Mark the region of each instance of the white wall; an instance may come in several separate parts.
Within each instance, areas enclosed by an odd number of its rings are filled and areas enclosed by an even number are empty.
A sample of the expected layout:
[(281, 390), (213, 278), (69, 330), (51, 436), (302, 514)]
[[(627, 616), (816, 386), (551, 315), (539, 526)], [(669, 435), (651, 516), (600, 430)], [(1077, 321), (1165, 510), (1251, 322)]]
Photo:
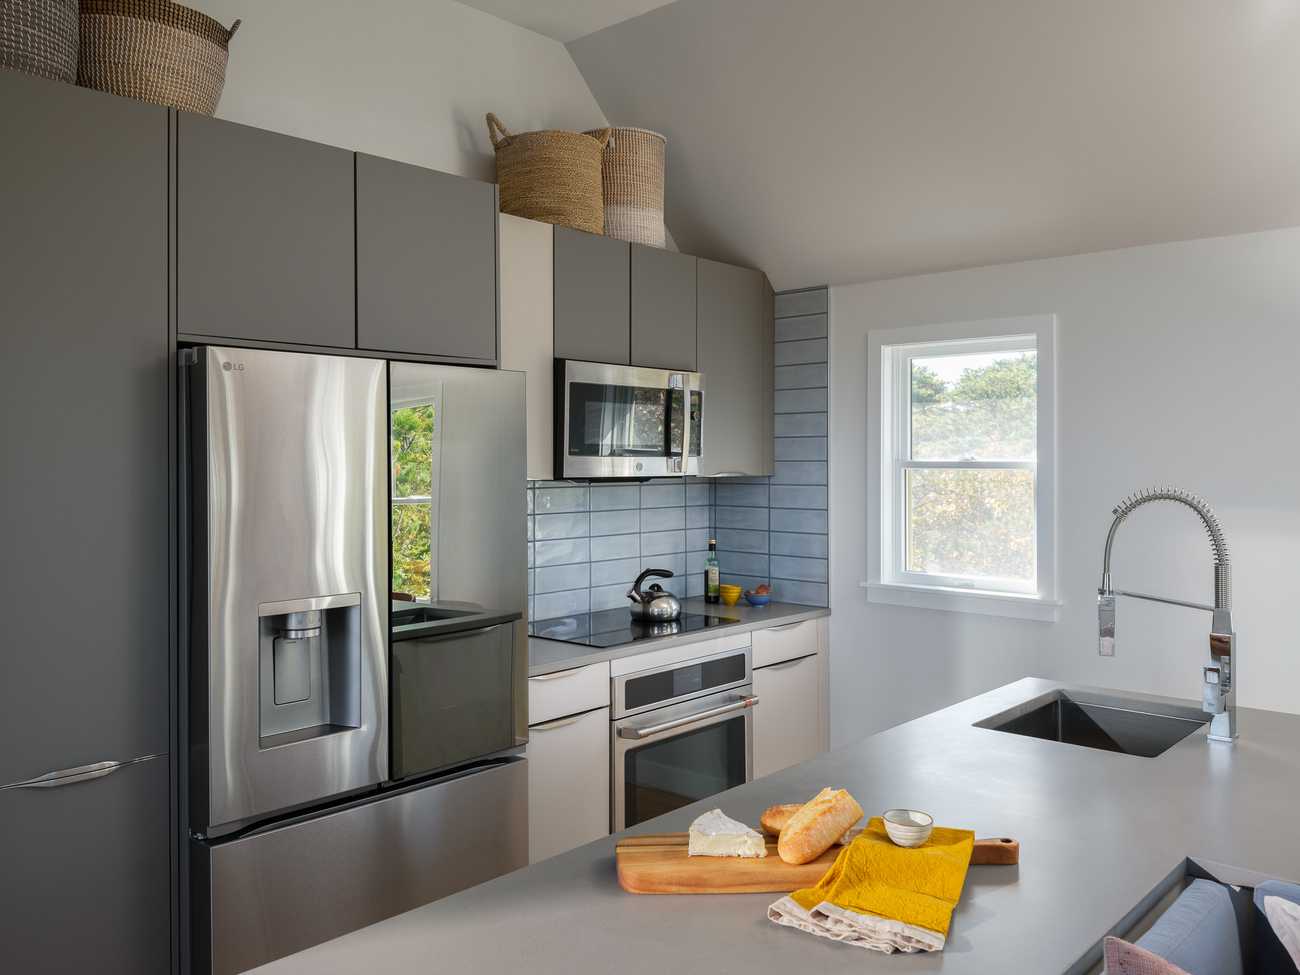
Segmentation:
[[(1200, 493), (1212, 502), (1224, 525), (1234, 564), (1234, 617), (1239, 640), (1238, 701), (1242, 705), (1300, 713), (1300, 307), (1300, 228), (836, 287), (831, 290), (832, 721), (833, 743), (845, 742), (1026, 674), (1199, 699), (1200, 665), (1206, 654), (1209, 615), (1121, 599), (1115, 659), (1100, 658), (1096, 652), (1095, 596), (1110, 510), (1125, 494), (1147, 485), (1172, 484)], [(869, 604), (857, 583), (866, 577), (865, 546), (873, 539), (865, 522), (866, 333), (874, 329), (1037, 313), (1058, 314), (1061, 619), (1055, 625)], [(1211, 550), (1195, 516), (1176, 505), (1154, 505), (1135, 512), (1118, 534), (1113, 564), (1115, 586), (1212, 602)]]
[(565, 47), (558, 42), (450, 0), (383, 0), (382, 4), (349, 0), (196, 0), (192, 5), (226, 24), (243, 17), (243, 23), (232, 41), (226, 87), (217, 113), (218, 117), (475, 178), (494, 180), (495, 167), (483, 115), (492, 110), (513, 132), (555, 127), (581, 130), (604, 124), (605, 118)]

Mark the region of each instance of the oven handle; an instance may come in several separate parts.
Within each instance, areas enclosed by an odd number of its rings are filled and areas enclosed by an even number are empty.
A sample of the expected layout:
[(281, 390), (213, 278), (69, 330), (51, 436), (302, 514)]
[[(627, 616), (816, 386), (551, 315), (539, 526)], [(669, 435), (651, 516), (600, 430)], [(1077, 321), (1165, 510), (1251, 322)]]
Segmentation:
[(759, 702), (759, 696), (751, 695), (736, 701), (705, 710), (677, 719), (659, 724), (645, 727), (619, 727), (618, 736), (625, 739), (641, 740), (703, 720), (756, 706)]

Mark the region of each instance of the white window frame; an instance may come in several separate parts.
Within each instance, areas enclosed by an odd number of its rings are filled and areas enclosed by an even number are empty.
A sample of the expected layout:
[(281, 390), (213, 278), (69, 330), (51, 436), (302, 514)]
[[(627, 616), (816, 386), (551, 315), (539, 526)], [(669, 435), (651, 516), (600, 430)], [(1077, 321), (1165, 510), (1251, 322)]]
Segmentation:
[[(1055, 314), (916, 326), (869, 332), (868, 339), (868, 402), (876, 407), (868, 431), (868, 578), (863, 584), (870, 602), (1055, 622), (1060, 604), (1057, 598), (1057, 496)], [(903, 480), (907, 468), (1026, 469), (1035, 471), (1036, 535), (1036, 577), (1032, 585), (1008, 579), (1004, 585), (980, 587), (965, 579), (906, 571), (904, 544)], [(1016, 350), (1032, 347), (1037, 351), (1037, 457), (1035, 461), (923, 461), (904, 459), (910, 436), (910, 364), (913, 357)]]

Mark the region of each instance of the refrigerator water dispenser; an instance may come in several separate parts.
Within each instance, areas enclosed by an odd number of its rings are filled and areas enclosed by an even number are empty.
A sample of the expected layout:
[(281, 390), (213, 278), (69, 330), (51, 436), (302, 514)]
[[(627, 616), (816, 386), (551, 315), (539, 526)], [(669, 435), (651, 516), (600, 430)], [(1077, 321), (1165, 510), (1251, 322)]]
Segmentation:
[(259, 605), (259, 747), (267, 748), (360, 727), (360, 594), (355, 593)]

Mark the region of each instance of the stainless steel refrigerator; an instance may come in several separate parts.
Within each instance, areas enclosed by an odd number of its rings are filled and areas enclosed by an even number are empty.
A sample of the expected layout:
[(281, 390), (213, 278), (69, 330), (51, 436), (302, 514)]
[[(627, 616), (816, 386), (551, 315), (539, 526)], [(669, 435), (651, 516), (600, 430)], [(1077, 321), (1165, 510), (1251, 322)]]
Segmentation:
[(180, 723), (187, 742), (180, 806), (188, 842), (188, 955), (193, 972), (237, 973), (503, 873), (527, 863), (526, 690), (526, 565), (523, 376), (512, 372), (209, 346), (183, 354), (181, 397), (183, 627), (188, 641), (181, 676), (189, 691)]

